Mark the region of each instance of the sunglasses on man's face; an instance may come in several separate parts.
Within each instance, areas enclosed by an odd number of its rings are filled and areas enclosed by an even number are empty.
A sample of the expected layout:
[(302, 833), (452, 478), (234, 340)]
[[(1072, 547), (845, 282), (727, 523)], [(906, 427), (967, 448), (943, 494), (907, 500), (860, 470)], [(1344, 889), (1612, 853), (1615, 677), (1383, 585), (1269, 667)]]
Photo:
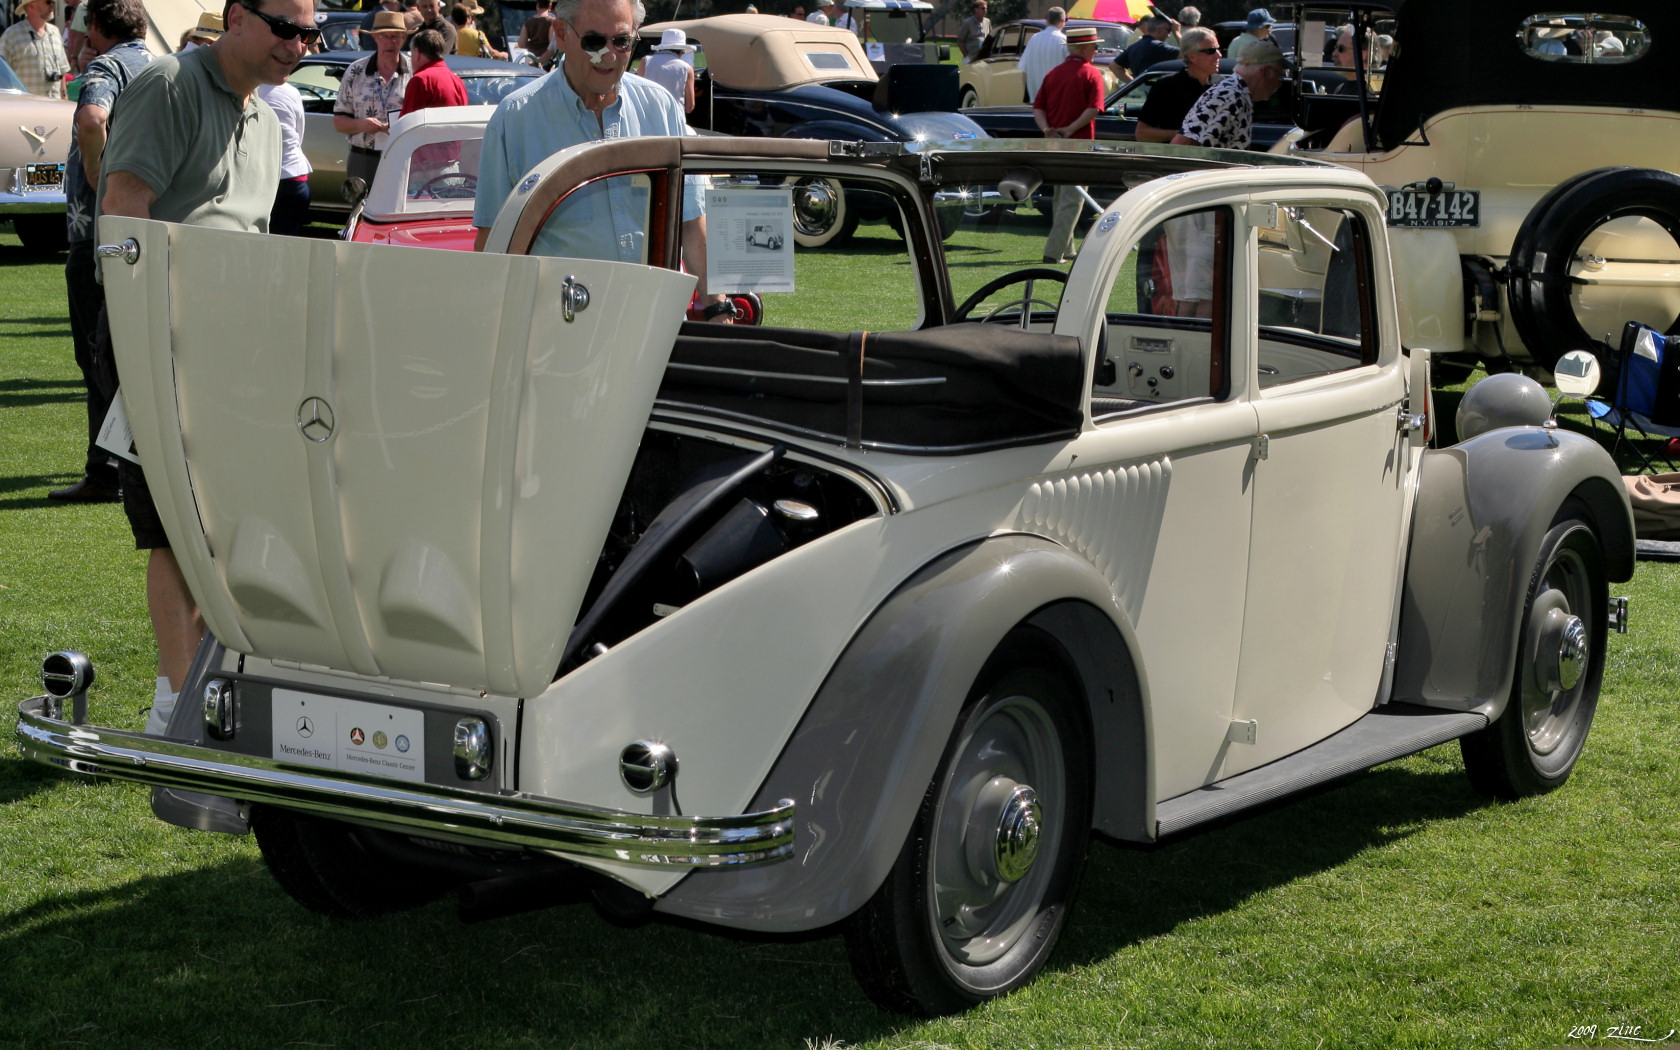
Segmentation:
[(253, 8), (247, 7), (245, 9), (266, 23), (275, 37), (282, 41), (288, 41), (301, 37), (306, 44), (313, 43), (322, 36), (318, 28), (301, 26), (284, 18), (271, 16)]
[(1222, 49), (1217, 47), (1210, 48), (1194, 49), (1194, 53), (1210, 55), (1222, 54)]
[(580, 35), (580, 40), (583, 50), (594, 55), (602, 55), (610, 45), (612, 49), (622, 52), (630, 51), (636, 39), (633, 34), (620, 34), (610, 38), (598, 32), (585, 32)]

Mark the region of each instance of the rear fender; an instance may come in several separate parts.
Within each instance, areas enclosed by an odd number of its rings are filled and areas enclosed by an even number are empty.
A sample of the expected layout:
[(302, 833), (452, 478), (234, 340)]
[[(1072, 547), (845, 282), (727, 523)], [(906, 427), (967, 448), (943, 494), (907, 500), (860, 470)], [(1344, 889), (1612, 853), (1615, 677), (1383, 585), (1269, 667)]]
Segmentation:
[(1497, 719), (1511, 690), (1523, 604), (1541, 541), (1562, 504), (1572, 496), (1587, 507), (1602, 545), (1609, 579), (1624, 582), (1633, 574), (1635, 546), (1630, 506), (1615, 464), (1599, 445), (1584, 435), (1535, 427), (1509, 427), (1492, 430), (1447, 449), (1426, 451), (1422, 457), (1403, 594), (1393, 700), (1475, 712)]
[(929, 564), (888, 599), (847, 646), (755, 798), (793, 798), (797, 804), (796, 855), (784, 862), (750, 871), (712, 871), (686, 878), (656, 904), (659, 911), (743, 929), (783, 932), (814, 929), (842, 920), (866, 902), (881, 884), (903, 846), (959, 713), (986, 661), (1012, 630), (1027, 623), (1047, 633), (1090, 700), (1097, 773), (1097, 826), (1123, 837), (1146, 838), (1154, 819), (1147, 796), (1145, 688), (1128, 655), (1131, 632), (1105, 580), (1085, 560), (1043, 538), (1012, 533), (953, 551)]

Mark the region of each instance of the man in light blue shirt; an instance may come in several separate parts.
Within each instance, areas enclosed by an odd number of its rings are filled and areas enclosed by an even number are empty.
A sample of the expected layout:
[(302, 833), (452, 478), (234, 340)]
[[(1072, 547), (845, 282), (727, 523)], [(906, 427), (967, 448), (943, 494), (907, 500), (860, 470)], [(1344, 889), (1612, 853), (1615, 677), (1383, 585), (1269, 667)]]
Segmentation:
[[(555, 6), (555, 33), (561, 58), (554, 72), (504, 98), (487, 126), (481, 150), (474, 215), (475, 249), (482, 250), (495, 219), (519, 179), (540, 161), (569, 146), (611, 138), (688, 134), (682, 109), (662, 86), (626, 72), (644, 10), (631, 0), (561, 0)], [(598, 181), (572, 192), (547, 221), (533, 244), (532, 254), (644, 263), (648, 190), (634, 188), (627, 176)], [(700, 279), (701, 308), (709, 320), (728, 320), (732, 309), (723, 294), (708, 295), (705, 286), (706, 227), (700, 179), (685, 179), (683, 198), (682, 253), (685, 266)]]

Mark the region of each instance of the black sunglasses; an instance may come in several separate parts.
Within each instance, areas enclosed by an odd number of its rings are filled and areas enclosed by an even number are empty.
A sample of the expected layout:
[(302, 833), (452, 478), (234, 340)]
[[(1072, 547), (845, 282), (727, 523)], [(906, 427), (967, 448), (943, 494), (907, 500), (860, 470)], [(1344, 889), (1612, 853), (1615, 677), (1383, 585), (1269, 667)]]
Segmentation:
[(240, 4), (248, 11), (265, 22), (275, 37), (282, 41), (288, 41), (301, 37), (306, 44), (313, 43), (320, 38), (321, 32), (318, 28), (301, 26), (284, 18), (269, 15), (248, 5)]
[(631, 49), (636, 39), (633, 34), (622, 34), (609, 38), (603, 34), (596, 32), (587, 32), (580, 35), (581, 47), (588, 52), (604, 52), (610, 43), (613, 49), (623, 52)]
[(1222, 53), (1222, 48), (1215, 47), (1211, 48), (1194, 49), (1194, 53), (1207, 54), (1218, 54)]

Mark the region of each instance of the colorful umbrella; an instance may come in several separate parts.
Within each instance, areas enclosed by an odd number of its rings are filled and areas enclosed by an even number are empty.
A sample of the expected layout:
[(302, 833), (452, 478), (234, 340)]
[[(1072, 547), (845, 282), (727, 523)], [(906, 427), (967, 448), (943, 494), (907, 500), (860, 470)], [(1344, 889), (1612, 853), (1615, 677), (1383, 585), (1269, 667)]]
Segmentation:
[(1070, 17), (1129, 23), (1135, 23), (1150, 14), (1150, 0), (1080, 0), (1067, 10)]

